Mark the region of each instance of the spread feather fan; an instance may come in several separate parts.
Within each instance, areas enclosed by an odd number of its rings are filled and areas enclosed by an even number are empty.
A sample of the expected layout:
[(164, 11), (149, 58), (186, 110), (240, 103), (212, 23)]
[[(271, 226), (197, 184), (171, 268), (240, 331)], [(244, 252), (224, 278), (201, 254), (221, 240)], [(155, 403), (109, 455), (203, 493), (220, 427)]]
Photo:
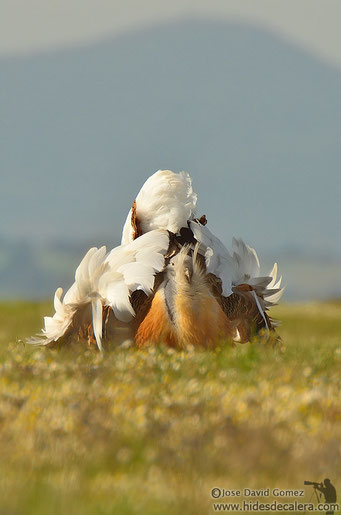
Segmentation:
[(51, 317), (45, 317), (42, 333), (28, 340), (30, 344), (48, 345), (75, 340), (84, 340), (96, 344), (102, 352), (102, 340), (112, 341), (118, 338), (132, 337), (138, 346), (162, 343), (177, 347), (189, 344), (211, 347), (225, 340), (232, 340), (244, 343), (261, 330), (273, 332), (276, 323), (268, 314), (268, 310), (279, 301), (282, 294), (281, 279), (277, 280), (277, 264), (267, 276), (261, 276), (259, 262), (256, 252), (241, 240), (233, 239), (230, 253), (222, 243), (206, 226), (206, 217), (196, 218), (197, 195), (193, 191), (190, 175), (184, 172), (177, 174), (167, 170), (157, 172), (146, 181), (132, 205), (123, 229), (121, 245), (108, 252), (105, 247), (89, 249), (75, 272), (75, 282), (62, 298), (63, 289), (57, 288), (54, 299), (55, 314)]

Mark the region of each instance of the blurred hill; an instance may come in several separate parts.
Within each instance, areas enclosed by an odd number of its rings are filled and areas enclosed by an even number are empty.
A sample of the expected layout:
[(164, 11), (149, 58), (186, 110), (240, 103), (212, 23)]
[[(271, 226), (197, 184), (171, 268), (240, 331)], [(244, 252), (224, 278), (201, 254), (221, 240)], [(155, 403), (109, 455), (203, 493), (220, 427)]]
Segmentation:
[[(69, 275), (66, 269), (74, 262), (85, 242), (113, 244), (117, 241), (129, 206), (146, 177), (159, 168), (184, 169), (190, 172), (199, 195), (199, 211), (207, 215), (211, 229), (228, 244), (232, 235), (241, 236), (265, 256), (275, 256), (284, 267), (291, 261), (289, 282), (295, 291), (295, 277), (302, 279), (308, 287), (304, 295), (314, 294), (308, 285), (318, 277), (322, 297), (341, 293), (341, 284), (335, 282), (341, 258), (341, 240), (339, 236), (341, 183), (340, 175), (341, 149), (341, 73), (271, 33), (250, 26), (209, 21), (188, 20), (130, 33), (89, 47), (59, 51), (29, 57), (0, 60), (1, 87), (0, 91), (1, 139), (0, 295), (45, 295)], [(337, 265), (325, 266), (324, 256)], [(332, 270), (334, 279), (327, 280)]]

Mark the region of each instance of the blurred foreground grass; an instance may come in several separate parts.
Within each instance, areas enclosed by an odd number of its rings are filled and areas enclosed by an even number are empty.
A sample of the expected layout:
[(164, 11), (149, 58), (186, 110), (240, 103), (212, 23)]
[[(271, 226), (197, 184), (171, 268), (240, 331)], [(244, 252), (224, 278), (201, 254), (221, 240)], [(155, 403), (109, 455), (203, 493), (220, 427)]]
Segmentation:
[[(97, 352), (87, 348), (56, 350), (30, 348), (15, 340), (35, 333), (41, 325), (42, 315), (51, 312), (50, 304), (2, 303), (0, 307), (0, 486), (0, 512), (8, 514), (181, 514), (213, 513), (210, 491), (214, 485), (230, 489), (275, 487), (301, 489), (305, 480), (319, 481), (328, 476), (336, 486), (341, 475), (341, 400), (340, 395), (341, 331), (341, 303), (281, 306), (274, 312), (283, 322), (280, 332), (286, 347), (283, 353), (255, 343), (234, 348), (226, 346), (215, 351), (175, 351), (164, 348), (140, 350), (119, 348), (108, 353), (102, 362)], [(312, 491), (307, 490), (306, 503)]]

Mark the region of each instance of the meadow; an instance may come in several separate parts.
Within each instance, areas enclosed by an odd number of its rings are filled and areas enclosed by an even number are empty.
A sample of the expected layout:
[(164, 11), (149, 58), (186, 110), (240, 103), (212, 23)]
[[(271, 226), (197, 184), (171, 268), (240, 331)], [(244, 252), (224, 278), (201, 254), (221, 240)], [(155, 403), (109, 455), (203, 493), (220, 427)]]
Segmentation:
[[(213, 513), (210, 491), (216, 486), (228, 489), (261, 488), (302, 489), (304, 480), (319, 481), (328, 476), (336, 487), (341, 476), (341, 302), (282, 305), (273, 311), (283, 322), (279, 331), (284, 343), (274, 349), (262, 340), (232, 348), (228, 343), (213, 351), (190, 348), (184, 351), (152, 347), (141, 350), (127, 346), (108, 350), (103, 360), (96, 350), (80, 344), (61, 349), (33, 348), (22, 343), (24, 338), (37, 332), (42, 324), (42, 315), (53, 312), (50, 303), (0, 303), (0, 514), (149, 514), (156, 515)], [(307, 487), (306, 503), (312, 492), (311, 487)]]

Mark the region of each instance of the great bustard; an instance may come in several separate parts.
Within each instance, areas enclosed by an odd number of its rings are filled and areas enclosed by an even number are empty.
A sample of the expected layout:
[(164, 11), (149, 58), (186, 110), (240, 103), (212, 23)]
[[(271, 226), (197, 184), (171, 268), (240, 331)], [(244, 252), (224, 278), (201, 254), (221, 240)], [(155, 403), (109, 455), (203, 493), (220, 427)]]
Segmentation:
[(45, 317), (45, 326), (40, 335), (30, 339), (29, 343), (46, 345), (83, 339), (97, 344), (102, 352), (102, 340), (114, 340), (121, 334), (133, 338), (138, 346), (162, 343), (172, 346), (179, 347), (189, 344), (211, 347), (225, 340), (247, 342), (253, 334), (262, 330), (273, 331), (276, 324), (268, 315), (267, 310), (278, 302), (284, 290), (280, 288), (281, 279), (277, 280), (277, 264), (267, 276), (260, 276), (260, 266), (256, 252), (241, 240), (233, 239), (231, 254), (218, 238), (207, 228), (205, 215), (198, 219), (196, 212), (197, 196), (193, 190), (190, 175), (184, 172), (177, 174), (166, 169), (155, 173), (146, 181), (133, 203), (123, 229), (121, 245), (107, 253), (106, 247), (92, 248), (86, 254), (76, 271), (74, 283), (62, 299), (62, 288), (55, 292), (55, 313), (53, 317)]

